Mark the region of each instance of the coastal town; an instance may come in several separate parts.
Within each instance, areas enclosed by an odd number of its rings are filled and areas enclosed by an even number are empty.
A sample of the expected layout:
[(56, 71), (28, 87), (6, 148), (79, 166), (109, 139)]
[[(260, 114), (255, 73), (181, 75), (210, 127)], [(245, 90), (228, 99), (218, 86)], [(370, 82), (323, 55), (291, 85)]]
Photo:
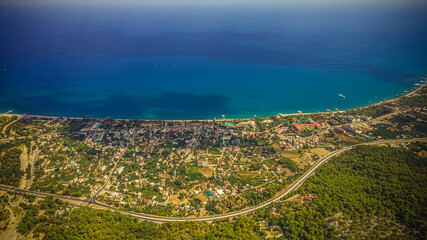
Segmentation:
[[(344, 111), (339, 110), (315, 113), (278, 114), (272, 117), (243, 119), (228, 119), (224, 116), (219, 119), (192, 121), (172, 121), (71, 118), (5, 114), (0, 115), (2, 163), (1, 184), (28, 190), (78, 198), (94, 202), (101, 203), (130, 211), (170, 217), (198, 217), (232, 212), (259, 204), (273, 197), (289, 186), (320, 159), (332, 152), (352, 145), (386, 139), (400, 139), (425, 138), (427, 134), (426, 127), (427, 110), (426, 101), (427, 88), (424, 87), (396, 100), (384, 102), (363, 108)], [(313, 196), (305, 195), (291, 201), (310, 202)], [(16, 161), (15, 165), (5, 164), (4, 159), (10, 156)]]
[(0, 8), (0, 240), (303, 240), (427, 240), (427, 1), (417, 0), (370, 1), (262, 0), (132, 0), (122, 1), (100, 0), (2, 0)]

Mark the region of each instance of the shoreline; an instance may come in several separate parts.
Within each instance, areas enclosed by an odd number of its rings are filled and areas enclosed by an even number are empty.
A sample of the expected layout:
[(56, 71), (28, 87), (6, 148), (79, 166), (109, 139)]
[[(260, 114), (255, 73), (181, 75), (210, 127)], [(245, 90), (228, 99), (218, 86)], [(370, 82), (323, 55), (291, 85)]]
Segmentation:
[[(390, 102), (393, 102), (405, 97), (409, 97), (413, 95), (427, 85), (427, 77), (421, 77), (421, 82), (419, 86), (417, 84), (416, 88), (406, 93), (404, 91), (403, 95), (387, 100), (384, 100), (364, 106), (340, 110), (317, 112), (311, 112), (303, 113), (305, 112), (297, 113), (284, 113), (286, 114), (278, 113), (272, 115), (264, 117), (256, 117), (259, 118), (266, 118), (274, 116), (279, 116), (283, 117), (303, 115), (325, 114), (342, 113), (352, 110), (358, 110)], [(21, 114), (13, 113), (13, 110), (10, 110), (5, 113), (0, 113), (0, 116), (22, 116), (40, 118), (45, 118), (56, 119), (60, 118), (71, 119), (86, 119), (103, 120), (109, 117), (102, 118), (96, 117), (76, 117), (58, 116), (54, 116), (31, 114)], [(181, 119), (179, 120), (157, 119), (149, 119), (127, 118), (109, 118), (113, 120), (124, 121), (133, 121), (137, 120), (142, 121), (150, 121), (173, 122), (213, 122), (214, 119), (191, 119), (185, 120)], [(229, 120), (234, 120), (240, 121), (253, 119), (250, 117), (246, 118), (237, 118), (215, 119), (215, 121), (221, 122)]]

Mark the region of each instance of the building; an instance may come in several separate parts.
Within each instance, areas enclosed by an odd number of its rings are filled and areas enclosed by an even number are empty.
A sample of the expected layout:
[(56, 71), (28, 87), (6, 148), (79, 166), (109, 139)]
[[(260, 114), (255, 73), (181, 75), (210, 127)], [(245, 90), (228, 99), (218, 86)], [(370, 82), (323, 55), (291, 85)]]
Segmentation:
[(277, 129), (274, 131), (278, 134), (281, 134), (286, 131), (287, 131), (288, 128), (287, 127), (283, 127), (278, 129)]
[(360, 119), (364, 121), (368, 121), (372, 119), (372, 117), (370, 116), (365, 115), (361, 115), (360, 118)]
[(417, 119), (417, 117), (411, 114), (407, 114), (406, 116), (410, 119), (415, 120)]
[(223, 195), (224, 193), (225, 192), (221, 189), (219, 189), (217, 190), (216, 191), (218, 195)]
[(314, 121), (315, 120), (309, 119), (308, 118), (309, 123), (315, 126), (316, 129), (320, 129), (321, 125)]
[(295, 131), (299, 131), (298, 132), (303, 130), (300, 124), (292, 123), (292, 126)]
[(336, 127), (334, 129), (335, 131), (340, 133), (344, 133), (344, 130), (342, 128)]
[(348, 125), (344, 125), (342, 128), (347, 131), (351, 132), (355, 132), (358, 131), (354, 128)]
[(358, 119), (357, 119), (352, 116), (346, 116), (345, 119), (351, 123), (355, 123), (358, 122)]
[(225, 135), (227, 136), (223, 136), (222, 139), (223, 145), (236, 145), (240, 144), (240, 139), (237, 139), (239, 138), (233, 135)]

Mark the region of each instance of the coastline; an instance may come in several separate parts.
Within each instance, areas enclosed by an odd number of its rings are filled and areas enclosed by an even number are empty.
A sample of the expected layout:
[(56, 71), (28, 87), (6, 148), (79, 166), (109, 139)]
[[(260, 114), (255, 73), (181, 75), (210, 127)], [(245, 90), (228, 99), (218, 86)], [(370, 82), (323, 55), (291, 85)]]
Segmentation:
[[(386, 103), (393, 102), (405, 97), (409, 97), (415, 94), (427, 85), (427, 77), (421, 77), (420, 85), (411, 91), (405, 92), (400, 96), (388, 100), (384, 100), (364, 106), (352, 108), (341, 110), (330, 111), (318, 112), (311, 112), (303, 113), (305, 112), (297, 113), (288, 113), (284, 114), (280, 113), (260, 118), (265, 118), (275, 116), (279, 116), (283, 117), (303, 115), (325, 114), (342, 113), (352, 110), (358, 110)], [(108, 118), (88, 117), (78, 117), (56, 116), (43, 115), (31, 114), (21, 114), (13, 113), (13, 110), (9, 110), (8, 112), (4, 113), (0, 113), (0, 116), (22, 116), (38, 118), (45, 118), (56, 119), (60, 118), (75, 119), (87, 119), (102, 120)], [(149, 119), (127, 118), (110, 118), (114, 120), (125, 121), (132, 121), (136, 120), (143, 121), (152, 121), (175, 122), (213, 122), (213, 119), (190, 119), (186, 120), (180, 119), (175, 120), (163, 119)], [(229, 120), (239, 121), (243, 121), (252, 119), (252, 117), (248, 117), (246, 118), (233, 118), (219, 119), (215, 119), (215, 121), (221, 122)]]

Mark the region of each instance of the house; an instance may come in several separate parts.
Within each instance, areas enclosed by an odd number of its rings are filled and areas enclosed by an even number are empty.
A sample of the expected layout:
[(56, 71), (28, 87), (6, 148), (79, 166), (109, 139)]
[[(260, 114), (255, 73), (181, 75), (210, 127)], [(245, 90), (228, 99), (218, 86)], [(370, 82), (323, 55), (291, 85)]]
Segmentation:
[(336, 127), (334, 129), (335, 131), (340, 133), (344, 133), (344, 130), (342, 128)]
[(306, 197), (308, 196), (304, 197), (304, 199), (302, 200), (307, 201), (312, 201), (312, 198), (310, 197)]
[(342, 128), (347, 131), (354, 132), (358, 131), (354, 128), (348, 125), (344, 125)]
[(370, 116), (365, 115), (361, 115), (360, 118), (360, 119), (364, 121), (368, 121), (372, 119), (372, 117)]
[(288, 128), (287, 127), (283, 127), (278, 129), (277, 129), (274, 131), (278, 134), (281, 134), (286, 131), (287, 131)]
[(417, 119), (417, 117), (411, 114), (407, 114), (406, 116), (410, 119), (415, 120)]
[(346, 116), (345, 119), (351, 123), (355, 122), (355, 120), (353, 116)]
[(295, 131), (299, 131), (303, 130), (300, 124), (292, 123), (292, 126)]
[(225, 135), (227, 136), (223, 136), (222, 139), (223, 145), (236, 145), (240, 144), (240, 141), (236, 136), (232, 135)]
[(254, 121), (247, 121), (249, 122), (245, 122), (239, 123), (235, 126), (240, 127), (246, 127), (255, 128), (256, 125)]
[(316, 129), (320, 129), (321, 127), (322, 126), (313, 120), (312, 119), (308, 119), (309, 123), (315, 126)]

